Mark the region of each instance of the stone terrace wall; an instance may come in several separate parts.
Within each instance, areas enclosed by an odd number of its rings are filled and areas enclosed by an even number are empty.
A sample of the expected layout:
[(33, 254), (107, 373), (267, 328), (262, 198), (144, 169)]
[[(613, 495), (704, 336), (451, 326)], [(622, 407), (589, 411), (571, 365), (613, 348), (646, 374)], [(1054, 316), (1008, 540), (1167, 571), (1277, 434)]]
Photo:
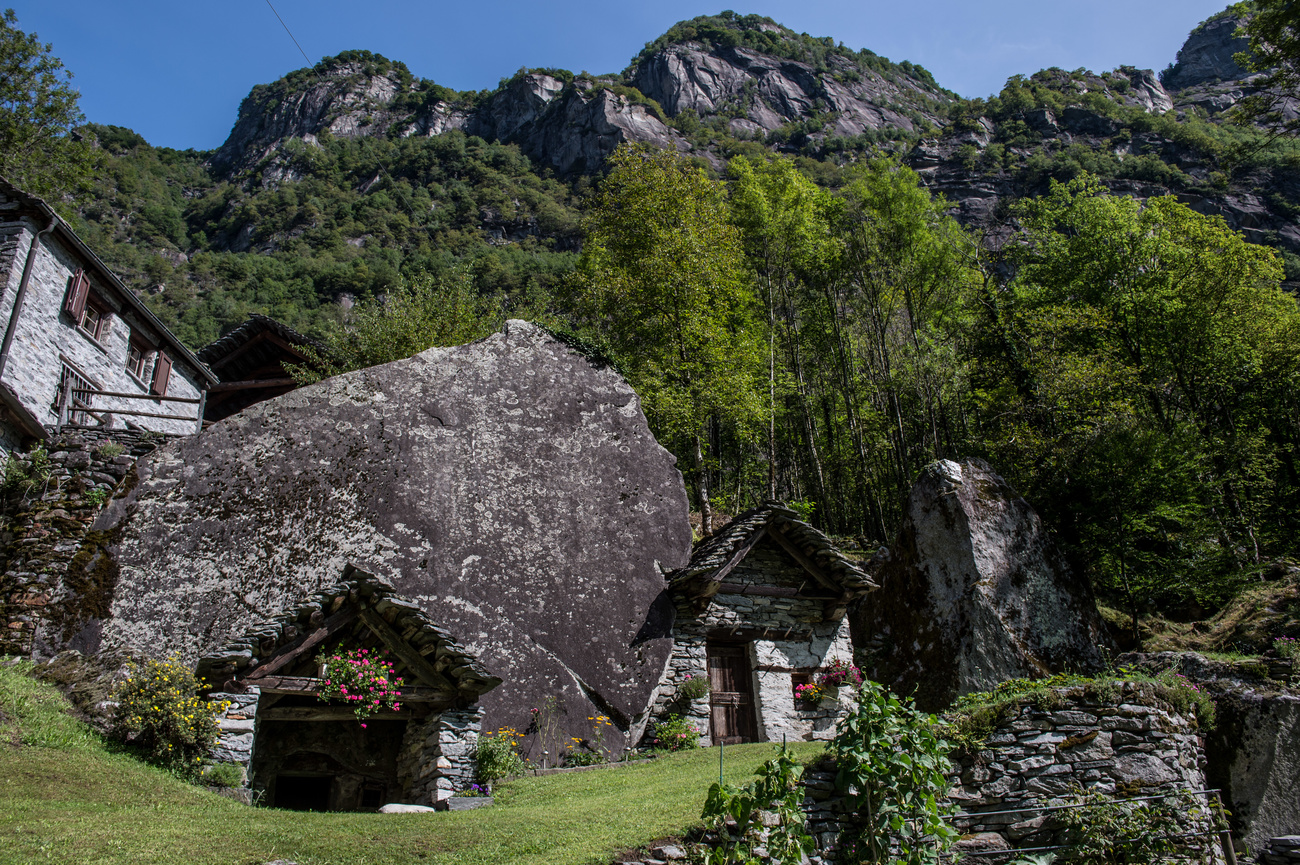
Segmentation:
[[(32, 655), (38, 621), (59, 618), (59, 604), (68, 588), (62, 585), (68, 563), (84, 549), (89, 526), (106, 501), (130, 473), (135, 461), (169, 439), (161, 434), (147, 432), (69, 428), (46, 447), (50, 469), (48, 481), (26, 493), (12, 492), (0, 504), (0, 645), (0, 654)], [(78, 586), (82, 604), (108, 603), (109, 595), (93, 586)], [(103, 448), (105, 442), (114, 442), (123, 448), (119, 455)], [(13, 457), (26, 467), (31, 465), (30, 453)]]
[[(1181, 714), (1157, 698), (1151, 685), (1125, 682), (1119, 702), (1100, 704), (1077, 689), (1059, 691), (1060, 705), (1047, 709), (1028, 704), (1012, 710), (987, 737), (985, 749), (957, 758), (950, 799), (965, 816), (954, 819), (954, 826), (964, 835), (963, 847), (999, 849), (1043, 846), (1062, 842), (1045, 807), (1062, 804), (1076, 789), (1144, 796), (1205, 789), (1205, 754), (1195, 719)], [(850, 821), (834, 788), (834, 767), (823, 762), (806, 773), (806, 807), (812, 829), (822, 849), (830, 848)], [(1208, 814), (1193, 815), (1196, 832), (1208, 827)]]

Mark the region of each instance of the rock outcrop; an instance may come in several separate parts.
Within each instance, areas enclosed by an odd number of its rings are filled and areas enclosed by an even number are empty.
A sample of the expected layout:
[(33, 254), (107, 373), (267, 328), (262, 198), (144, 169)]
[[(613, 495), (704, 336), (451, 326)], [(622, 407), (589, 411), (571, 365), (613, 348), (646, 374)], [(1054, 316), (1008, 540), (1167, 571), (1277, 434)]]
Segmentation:
[(1300, 707), (1300, 696), (1293, 694), (1270, 694), (1246, 690), (1216, 694), (1219, 727), (1207, 743), (1211, 769), (1211, 782), (1225, 790), (1225, 805), (1232, 814), (1234, 834), (1242, 838), (1251, 850), (1261, 850), (1272, 837), (1300, 833)]
[(968, 459), (959, 463), (943, 459), (925, 468), (910, 494), (902, 531), (895, 545), (873, 563), (872, 574), (882, 589), (865, 598), (851, 615), (855, 645), (871, 655), (864, 672), (902, 694), (916, 690), (917, 705), (930, 711), (941, 709), (961, 694), (988, 689), (1012, 678), (1041, 676), (1066, 670), (1085, 671), (1101, 669), (1104, 630), (1088, 583), (1071, 572), (1033, 508), (982, 460)]
[[(901, 76), (892, 81), (873, 71), (864, 71), (841, 55), (830, 55), (827, 69), (819, 72), (812, 65), (737, 47), (710, 50), (699, 43), (690, 42), (661, 49), (634, 66), (628, 73), (635, 87), (658, 102), (671, 117), (689, 109), (702, 117), (727, 112), (748, 129), (770, 132), (788, 123), (806, 121), (819, 114), (830, 113), (829, 134), (849, 136), (887, 127), (915, 131), (919, 119), (941, 127), (944, 122), (934, 108), (949, 98), (915, 80)], [(933, 103), (929, 111), (903, 113), (923, 100)]]
[(1180, 90), (1201, 84), (1240, 80), (1251, 74), (1235, 62), (1234, 55), (1249, 50), (1249, 40), (1236, 34), (1243, 21), (1242, 17), (1234, 14), (1225, 14), (1206, 21), (1193, 30), (1177, 55), (1176, 61), (1163, 76), (1163, 82), (1169, 90)]
[(71, 568), (64, 588), (91, 586), (112, 599), (107, 614), (73, 618), (76, 597), (69, 597), (61, 626), (37, 634), (47, 653), (59, 646), (162, 656), (174, 653), (189, 661), (340, 578), (347, 563), (377, 575), (412, 602), (505, 683), (486, 696), (484, 729), (528, 727), (531, 709), (558, 697), (559, 725), (575, 736), (590, 736), (588, 716), (607, 714), (623, 732), (636, 732), (669, 656), (663, 571), (686, 564), (691, 541), (685, 490), (672, 456), (655, 442), (630, 386), (526, 321), (510, 321), (504, 332), (470, 345), (426, 350), (413, 358), (342, 375), (256, 405), (188, 439), (171, 443), (141, 461), (88, 534), (82, 569)]

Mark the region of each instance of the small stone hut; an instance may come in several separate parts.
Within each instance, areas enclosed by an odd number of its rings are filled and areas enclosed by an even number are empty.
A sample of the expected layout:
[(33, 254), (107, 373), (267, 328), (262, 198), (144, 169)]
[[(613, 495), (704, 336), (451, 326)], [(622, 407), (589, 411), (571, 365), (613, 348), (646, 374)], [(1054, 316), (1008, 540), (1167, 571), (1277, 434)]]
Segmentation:
[[(829, 738), (846, 705), (847, 693), (812, 704), (796, 700), (794, 688), (812, 681), (832, 660), (852, 661), (847, 609), (850, 603), (877, 587), (866, 573), (828, 538), (780, 502), (769, 502), (740, 515), (713, 536), (697, 546), (687, 566), (669, 574), (669, 591), (675, 605), (674, 648), (655, 700), (653, 717), (684, 716), (702, 733), (701, 744)], [(687, 677), (707, 677), (711, 689), (707, 698), (689, 699), (680, 689)]]
[[(197, 674), (218, 689), (209, 699), (230, 703), (219, 723), (218, 757), (244, 766), (250, 785), (264, 804), (298, 810), (336, 811), (371, 810), (394, 801), (435, 807), (472, 782), (475, 769), (473, 756), (482, 717), (477, 698), (500, 683), (416, 605), (398, 596), (390, 585), (349, 565), (339, 583), (309, 595), (290, 611), (247, 630), (244, 635), (199, 661)], [(326, 704), (319, 699), (318, 657), (338, 649), (367, 648), (384, 652), (403, 682), (398, 710), (380, 711), (361, 725), (350, 706)]]

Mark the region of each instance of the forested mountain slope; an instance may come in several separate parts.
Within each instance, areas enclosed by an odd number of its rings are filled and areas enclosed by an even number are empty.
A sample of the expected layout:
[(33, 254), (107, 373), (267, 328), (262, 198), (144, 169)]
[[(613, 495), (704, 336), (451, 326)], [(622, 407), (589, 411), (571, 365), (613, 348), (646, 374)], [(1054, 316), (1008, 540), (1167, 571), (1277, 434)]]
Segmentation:
[[(251, 91), (224, 146), (208, 153), (153, 148), (128, 129), (88, 127), (107, 157), (94, 194), (79, 204), (78, 229), (190, 345), (201, 346), (258, 311), (313, 335), (335, 333), (338, 369), (374, 364), (432, 333), (470, 340), (506, 315), (537, 320), (617, 362), (638, 390), (657, 438), (676, 454), (701, 510), (731, 512), (773, 495), (806, 509), (819, 526), (870, 549), (894, 538), (904, 497), (919, 469), (934, 458), (984, 456), (1041, 511), (1082, 571), (1127, 612), (1208, 610), (1300, 548), (1300, 314), (1278, 280), (1300, 278), (1300, 157), (1293, 143), (1226, 122), (1226, 111), (1251, 92), (1253, 77), (1235, 64), (1237, 24), (1250, 7), (1237, 4), (1198, 27), (1166, 71), (1053, 69), (1011, 79), (996, 97), (968, 100), (941, 89), (924, 69), (793, 32), (765, 18), (727, 14), (684, 21), (651, 43), (618, 75), (523, 69), (491, 91), (452, 92), (368, 51), (348, 52)], [(367, 347), (337, 342), (342, 318), (369, 329)]]

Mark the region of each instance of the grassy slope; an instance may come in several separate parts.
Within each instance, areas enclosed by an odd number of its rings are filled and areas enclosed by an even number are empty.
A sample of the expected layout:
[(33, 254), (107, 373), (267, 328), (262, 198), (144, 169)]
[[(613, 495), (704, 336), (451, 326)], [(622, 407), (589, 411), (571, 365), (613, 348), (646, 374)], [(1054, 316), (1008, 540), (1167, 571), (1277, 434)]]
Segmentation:
[[(25, 678), (21, 664), (0, 669), (0, 862), (249, 864), (283, 858), (305, 865), (332, 863), (606, 863), (622, 850), (681, 833), (696, 823), (707, 787), (717, 776), (717, 750), (696, 751), (622, 768), (516, 780), (499, 788), (498, 806), (469, 812), (405, 815), (300, 813), (245, 807), (179, 781), (126, 756), (107, 752), (96, 738), (65, 714), (66, 705), (56, 691)], [(774, 751), (772, 745), (749, 745), (727, 750), (727, 781), (742, 782)], [(803, 743), (794, 747), (799, 757), (811, 757), (821, 746)]]

